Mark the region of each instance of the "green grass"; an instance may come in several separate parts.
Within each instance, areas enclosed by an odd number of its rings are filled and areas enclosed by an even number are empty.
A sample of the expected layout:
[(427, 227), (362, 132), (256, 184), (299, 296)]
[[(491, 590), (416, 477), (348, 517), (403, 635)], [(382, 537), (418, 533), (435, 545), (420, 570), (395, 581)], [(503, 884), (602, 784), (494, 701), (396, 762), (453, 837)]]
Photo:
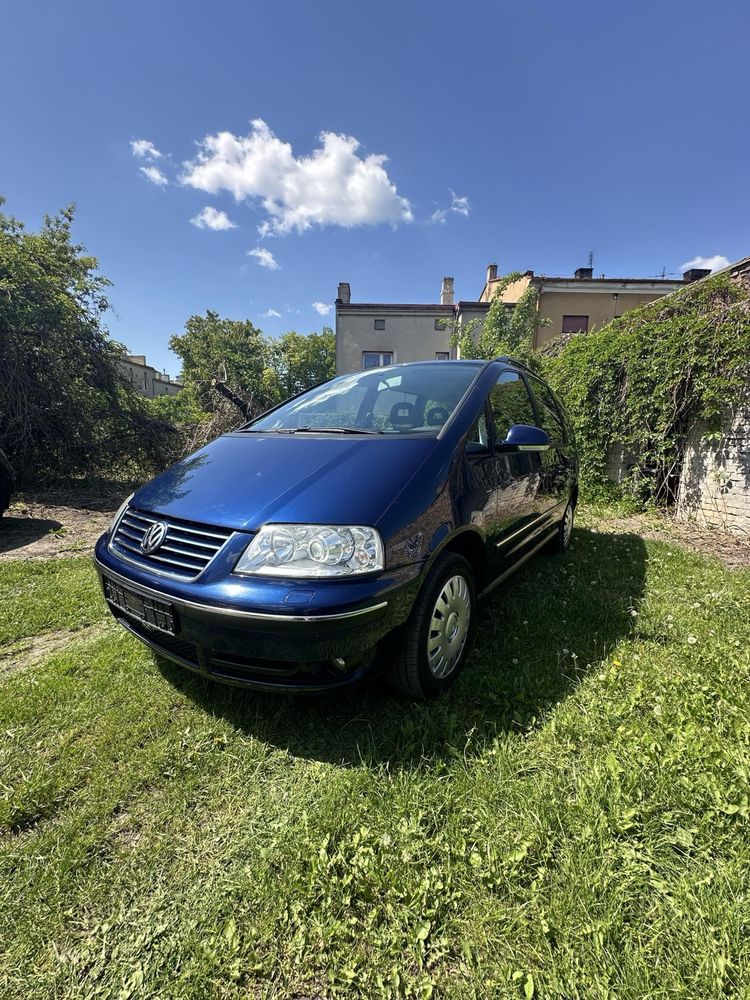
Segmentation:
[[(254, 695), (212, 685), (156, 659), (125, 632), (75, 636), (42, 664), (10, 675), (0, 685), (0, 997), (10, 998), (149, 997), (180, 998), (358, 996), (623, 998), (748, 995), (750, 988), (750, 577), (665, 544), (579, 527), (568, 556), (537, 558), (483, 605), (474, 653), (455, 690), (438, 702), (421, 706), (391, 695), (380, 684), (317, 701)], [(103, 616), (88, 564), (72, 560), (45, 565), (0, 564), (0, 646), (42, 629), (79, 628)]]

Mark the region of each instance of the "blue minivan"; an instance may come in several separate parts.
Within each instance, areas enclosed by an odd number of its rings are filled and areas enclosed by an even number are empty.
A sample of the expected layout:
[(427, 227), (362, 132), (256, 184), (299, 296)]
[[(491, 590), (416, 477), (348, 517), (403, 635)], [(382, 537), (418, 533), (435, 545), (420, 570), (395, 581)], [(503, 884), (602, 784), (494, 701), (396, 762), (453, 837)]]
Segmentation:
[(96, 545), (95, 560), (106, 601), (117, 621), (158, 653), (204, 676), (229, 683), (268, 690), (317, 691), (351, 684), (379, 666), (393, 685), (415, 697), (435, 697), (455, 680), (466, 657), (477, 600), (543, 547), (563, 550), (569, 545), (577, 496), (578, 463), (570, 425), (558, 400), (542, 380), (511, 358), (489, 361), (440, 361), (395, 365), (338, 376), (297, 396), (180, 461), (129, 497)]

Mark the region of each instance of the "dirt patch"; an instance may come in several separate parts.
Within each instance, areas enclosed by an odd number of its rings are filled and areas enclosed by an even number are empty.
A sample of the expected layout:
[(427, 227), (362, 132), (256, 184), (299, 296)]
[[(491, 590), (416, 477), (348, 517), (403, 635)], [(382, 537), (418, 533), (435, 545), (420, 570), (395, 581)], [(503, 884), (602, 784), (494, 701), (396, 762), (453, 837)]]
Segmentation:
[(0, 682), (6, 677), (21, 670), (37, 665), (59, 650), (70, 645), (71, 641), (78, 639), (93, 641), (106, 632), (114, 629), (114, 623), (108, 620), (77, 629), (47, 632), (35, 637), (30, 637), (0, 646)]
[(692, 552), (717, 558), (731, 569), (750, 569), (750, 540), (714, 529), (704, 528), (688, 522), (678, 522), (667, 514), (649, 513), (609, 519), (601, 518), (586, 519), (595, 530), (610, 532), (633, 532), (646, 539), (676, 544)]
[(49, 559), (90, 553), (98, 536), (106, 530), (123, 497), (112, 496), (100, 497), (66, 494), (30, 497), (15, 501), (0, 520), (0, 561)]

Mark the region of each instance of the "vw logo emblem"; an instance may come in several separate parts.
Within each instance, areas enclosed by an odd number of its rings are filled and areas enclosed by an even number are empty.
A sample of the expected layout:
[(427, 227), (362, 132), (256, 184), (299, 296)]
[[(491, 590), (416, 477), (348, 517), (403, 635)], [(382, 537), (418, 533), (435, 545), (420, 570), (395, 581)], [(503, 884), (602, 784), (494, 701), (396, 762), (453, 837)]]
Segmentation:
[(140, 544), (141, 551), (145, 554), (150, 554), (156, 551), (163, 543), (167, 537), (168, 527), (167, 523), (163, 521), (159, 521), (151, 524), (144, 534)]

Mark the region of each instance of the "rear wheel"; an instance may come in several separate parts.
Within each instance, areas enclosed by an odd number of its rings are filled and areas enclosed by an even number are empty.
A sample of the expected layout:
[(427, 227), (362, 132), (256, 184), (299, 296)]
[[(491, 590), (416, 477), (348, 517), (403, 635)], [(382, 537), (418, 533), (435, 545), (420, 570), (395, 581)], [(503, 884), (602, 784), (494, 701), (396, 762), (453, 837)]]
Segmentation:
[(436, 697), (454, 681), (464, 664), (468, 651), (474, 615), (475, 597), (473, 574), (469, 564), (463, 557), (446, 551), (437, 558), (420, 591), (406, 626), (406, 633), (395, 663), (387, 669), (386, 676), (391, 685), (416, 698)]

